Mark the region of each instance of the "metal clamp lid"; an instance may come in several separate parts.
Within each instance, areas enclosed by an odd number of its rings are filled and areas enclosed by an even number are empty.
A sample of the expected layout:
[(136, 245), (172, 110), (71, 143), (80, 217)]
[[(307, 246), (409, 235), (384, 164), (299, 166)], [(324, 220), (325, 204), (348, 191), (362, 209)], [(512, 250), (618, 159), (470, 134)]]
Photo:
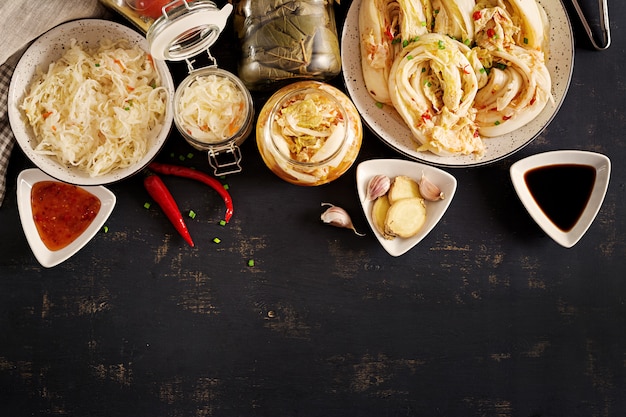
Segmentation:
[(229, 16), (233, 8), (232, 4), (228, 3), (220, 10), (212, 1), (199, 1), (175, 0), (163, 7), (163, 15), (157, 19), (148, 31), (146, 37), (150, 45), (150, 52), (155, 59), (176, 61), (187, 60), (213, 45), (226, 25)]
[(220, 176), (242, 172), (242, 168), (240, 163), (242, 159), (241, 150), (237, 145), (230, 143), (229, 145), (209, 149), (208, 154), (208, 160), (209, 164), (214, 170), (214, 175), (219, 177)]

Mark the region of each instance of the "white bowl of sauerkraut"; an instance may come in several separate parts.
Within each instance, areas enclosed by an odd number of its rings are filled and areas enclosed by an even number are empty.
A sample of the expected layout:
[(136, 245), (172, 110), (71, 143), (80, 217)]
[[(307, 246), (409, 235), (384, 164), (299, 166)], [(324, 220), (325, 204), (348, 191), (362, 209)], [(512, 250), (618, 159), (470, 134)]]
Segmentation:
[(142, 35), (127, 27), (111, 21), (92, 19), (82, 19), (63, 24), (54, 28), (37, 39), (26, 51), (18, 63), (9, 88), (8, 109), (10, 124), (19, 146), (29, 159), (44, 172), (61, 181), (79, 185), (101, 185), (119, 181), (132, 175), (146, 167), (162, 148), (172, 126), (174, 87), (173, 80), (165, 62), (152, 59), (147, 41)]

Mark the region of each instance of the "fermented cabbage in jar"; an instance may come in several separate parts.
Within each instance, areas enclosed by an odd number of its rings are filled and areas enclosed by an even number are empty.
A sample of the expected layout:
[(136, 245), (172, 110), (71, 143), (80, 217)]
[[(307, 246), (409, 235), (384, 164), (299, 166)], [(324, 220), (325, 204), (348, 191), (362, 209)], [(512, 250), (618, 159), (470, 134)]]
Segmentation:
[(346, 95), (336, 88), (328, 84), (315, 81), (300, 81), (284, 87), (271, 96), (259, 113), (256, 134), (258, 149), (266, 165), (278, 176), (284, 180), (297, 185), (313, 186), (328, 183), (340, 177), (350, 168), (356, 159), (362, 142), (362, 125), (360, 117), (354, 105)]

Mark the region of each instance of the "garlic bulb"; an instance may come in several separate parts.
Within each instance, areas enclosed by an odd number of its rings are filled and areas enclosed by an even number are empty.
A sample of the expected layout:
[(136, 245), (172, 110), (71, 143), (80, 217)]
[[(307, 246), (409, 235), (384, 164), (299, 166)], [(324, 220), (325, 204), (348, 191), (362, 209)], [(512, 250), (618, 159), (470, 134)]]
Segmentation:
[(419, 187), (420, 193), (425, 200), (431, 201), (435, 201), (439, 200), (444, 199), (444, 194), (438, 186), (433, 183), (423, 174), (419, 182)]
[(364, 234), (359, 233), (355, 228), (349, 215), (343, 208), (336, 206), (330, 203), (322, 203), (321, 206), (330, 206), (321, 216), (321, 220), (325, 223), (329, 224), (336, 227), (347, 228), (353, 230), (355, 234), (360, 236), (364, 236)]
[(390, 187), (391, 181), (389, 177), (385, 175), (379, 174), (371, 178), (367, 185), (366, 200), (371, 201), (375, 200), (380, 197), (386, 194)]

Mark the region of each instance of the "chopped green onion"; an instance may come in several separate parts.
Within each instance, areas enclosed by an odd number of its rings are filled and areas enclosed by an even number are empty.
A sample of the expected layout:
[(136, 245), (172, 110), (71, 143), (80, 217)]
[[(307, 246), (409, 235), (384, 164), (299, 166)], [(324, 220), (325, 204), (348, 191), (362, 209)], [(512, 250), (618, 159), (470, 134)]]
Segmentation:
[(409, 43), (409, 41), (407, 40), (403, 40), (402, 42), (402, 46), (405, 47), (407, 47)]
[(438, 49), (442, 50), (445, 49), (445, 44), (443, 40), (439, 40), (438, 43)]
[(377, 108), (382, 109), (383, 107), (383, 103), (379, 102), (376, 102), (375, 104)]
[(220, 226), (224, 226), (228, 223), (226, 221), (222, 219), (222, 220), (219, 221), (219, 224)]
[(97, 63), (96, 62), (95, 67), (100, 67), (100, 65), (101, 64)]
[(529, 39), (525, 37), (523, 40), (524, 45), (525, 44), (528, 44), (529, 43)]
[(184, 161), (185, 160), (185, 156), (183, 155), (179, 155), (178, 159), (181, 161)]
[(494, 125), (498, 126), (501, 122), (499, 121), (495, 121)]
[(225, 190), (229, 190), (229, 185), (227, 184), (223, 184), (223, 187)]
[(249, 259), (247, 264), (249, 267), (253, 267), (255, 265), (255, 261), (253, 259)]
[(190, 159), (194, 157), (194, 154), (190, 152), (187, 154), (187, 158)]
[(196, 213), (192, 210), (190, 210), (188, 214), (189, 217), (193, 219), (195, 219), (196, 215)]
[(102, 229), (104, 233), (108, 233), (109, 228), (107, 228), (109, 227), (105, 225), (104, 227), (103, 225), (103, 229)]
[(151, 205), (151, 203), (149, 202), (145, 202), (143, 207), (146, 209), (149, 209)]
[(412, 60), (414, 57), (413, 56), (409, 54), (406, 58), (408, 59), (406, 60)]
[(217, 237), (216, 236), (213, 240), (213, 242), (217, 244), (221, 243), (221, 239), (220, 239)]

